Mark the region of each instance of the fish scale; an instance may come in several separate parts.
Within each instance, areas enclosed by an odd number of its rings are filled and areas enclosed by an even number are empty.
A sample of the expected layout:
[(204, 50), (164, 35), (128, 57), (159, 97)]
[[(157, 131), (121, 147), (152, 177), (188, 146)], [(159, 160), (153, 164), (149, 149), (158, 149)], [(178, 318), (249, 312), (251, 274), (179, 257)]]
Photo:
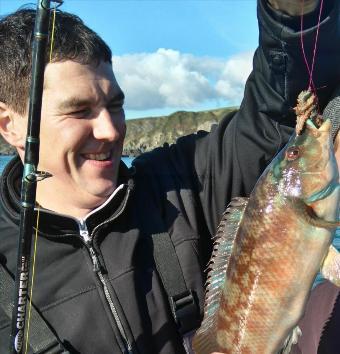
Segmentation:
[(238, 198), (232, 201), (224, 215), (218, 228), (212, 257), (210, 261), (203, 323), (194, 338), (193, 345), (195, 352), (199, 354), (207, 354), (215, 351), (230, 354), (265, 354), (276, 353), (280, 350), (301, 317), (315, 278), (328, 252), (338, 224), (339, 196), (338, 169), (335, 159), (330, 134), (330, 123), (325, 121), (319, 129), (311, 124), (299, 135), (294, 135), (286, 146), (271, 163), (260, 178), (249, 198)]

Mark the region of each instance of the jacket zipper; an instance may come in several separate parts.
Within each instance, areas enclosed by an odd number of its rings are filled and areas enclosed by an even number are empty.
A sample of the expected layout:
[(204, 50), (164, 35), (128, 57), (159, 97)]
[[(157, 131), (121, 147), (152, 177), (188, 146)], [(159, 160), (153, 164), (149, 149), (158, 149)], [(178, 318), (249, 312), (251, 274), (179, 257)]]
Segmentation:
[(125, 333), (123, 326), (109, 292), (107, 282), (104, 277), (101, 271), (100, 262), (96, 253), (93, 247), (92, 238), (93, 232), (90, 236), (86, 224), (84, 220), (79, 220), (80, 234), (84, 241), (90, 253), (91, 258), (93, 266), (93, 270), (97, 275), (103, 287), (104, 294), (110, 308), (112, 314), (117, 326), (128, 354), (132, 353), (132, 346)]

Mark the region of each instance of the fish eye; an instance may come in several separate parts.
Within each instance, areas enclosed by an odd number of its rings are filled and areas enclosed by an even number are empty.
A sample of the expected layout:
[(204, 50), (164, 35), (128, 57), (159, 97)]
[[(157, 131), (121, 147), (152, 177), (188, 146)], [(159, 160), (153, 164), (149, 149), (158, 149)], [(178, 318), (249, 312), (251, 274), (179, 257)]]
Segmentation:
[(289, 148), (288, 148), (286, 152), (286, 158), (290, 161), (292, 161), (298, 158), (300, 154), (300, 149), (298, 147), (294, 146), (293, 146)]

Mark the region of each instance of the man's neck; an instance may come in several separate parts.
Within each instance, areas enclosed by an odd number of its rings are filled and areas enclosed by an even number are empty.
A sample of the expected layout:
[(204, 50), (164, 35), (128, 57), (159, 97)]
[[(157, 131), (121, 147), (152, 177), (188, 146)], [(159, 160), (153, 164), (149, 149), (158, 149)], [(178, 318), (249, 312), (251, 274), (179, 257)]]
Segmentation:
[(65, 192), (53, 193), (53, 196), (40, 185), (40, 187), (38, 183), (37, 194), (36, 198), (38, 205), (45, 209), (47, 209), (59, 214), (71, 217), (78, 219), (83, 219), (94, 210), (98, 208), (104, 204), (108, 200), (112, 194), (104, 197), (95, 197), (89, 198), (85, 197), (81, 198), (78, 196), (77, 200), (71, 197), (64, 197), (71, 194)]

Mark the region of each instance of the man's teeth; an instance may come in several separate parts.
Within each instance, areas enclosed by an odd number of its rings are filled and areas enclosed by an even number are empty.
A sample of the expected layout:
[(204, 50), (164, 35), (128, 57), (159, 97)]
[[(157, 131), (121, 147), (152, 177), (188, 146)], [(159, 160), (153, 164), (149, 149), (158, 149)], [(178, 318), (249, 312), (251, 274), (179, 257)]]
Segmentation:
[(106, 152), (108, 153), (89, 154), (85, 154), (84, 156), (86, 159), (95, 160), (101, 161), (109, 159), (111, 155), (111, 152)]

